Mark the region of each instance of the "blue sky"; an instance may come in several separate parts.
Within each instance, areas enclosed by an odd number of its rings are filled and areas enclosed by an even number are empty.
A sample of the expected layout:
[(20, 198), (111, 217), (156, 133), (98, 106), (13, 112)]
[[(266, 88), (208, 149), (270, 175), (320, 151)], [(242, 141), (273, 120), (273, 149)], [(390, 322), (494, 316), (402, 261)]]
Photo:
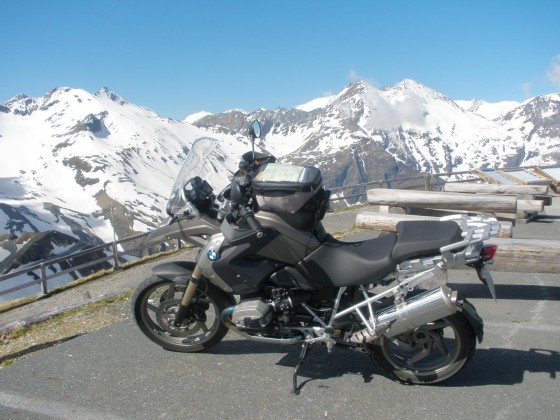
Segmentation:
[(151, 108), (162, 116), (180, 119), (191, 113), (204, 110), (215, 113), (236, 107), (251, 111), (261, 108), (291, 107), (324, 95), (337, 92), (356, 78), (363, 78), (378, 87), (391, 86), (406, 78), (414, 79), (454, 99), (523, 100), (532, 96), (560, 91), (560, 0), (461, 1), (427, 0), (346, 1), (288, 0), (281, 1), (225, 0), (216, 1), (132, 0), (2, 0), (0, 10), (0, 103), (20, 93), (39, 97), (54, 87), (67, 86), (95, 92), (105, 85), (132, 103)]

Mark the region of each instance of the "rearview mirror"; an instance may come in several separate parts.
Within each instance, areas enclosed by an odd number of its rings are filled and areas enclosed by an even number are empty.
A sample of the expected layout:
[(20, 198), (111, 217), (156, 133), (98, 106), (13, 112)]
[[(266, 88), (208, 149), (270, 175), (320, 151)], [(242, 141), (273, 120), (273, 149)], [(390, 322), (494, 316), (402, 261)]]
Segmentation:
[(261, 137), (261, 125), (258, 120), (254, 120), (250, 125), (249, 132), (249, 136), (252, 142), (256, 139)]

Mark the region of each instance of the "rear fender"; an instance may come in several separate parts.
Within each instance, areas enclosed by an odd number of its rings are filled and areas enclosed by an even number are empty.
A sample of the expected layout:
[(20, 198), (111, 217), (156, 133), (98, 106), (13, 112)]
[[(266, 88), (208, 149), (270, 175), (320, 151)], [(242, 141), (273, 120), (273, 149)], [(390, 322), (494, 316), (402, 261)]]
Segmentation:
[(456, 302), (457, 311), (462, 313), (465, 317), (473, 329), (477, 337), (479, 343), (482, 343), (484, 333), (483, 328), (483, 321), (477, 312), (474, 306), (466, 299), (461, 300)]

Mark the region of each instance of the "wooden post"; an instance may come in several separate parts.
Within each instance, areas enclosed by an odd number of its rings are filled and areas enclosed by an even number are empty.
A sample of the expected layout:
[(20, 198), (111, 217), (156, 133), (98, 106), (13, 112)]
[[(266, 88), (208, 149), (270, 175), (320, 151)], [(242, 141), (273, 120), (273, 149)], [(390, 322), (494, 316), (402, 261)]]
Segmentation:
[(496, 244), (498, 248), (494, 264), (488, 266), (491, 270), (496, 271), (522, 272), (533, 273), (560, 273), (560, 240), (509, 239), (492, 238), (485, 242)]
[(516, 195), (520, 194), (537, 195), (546, 195), (549, 191), (549, 187), (545, 185), (508, 185), (486, 184), (462, 183), (446, 183), (442, 189), (446, 192), (471, 193), (492, 194), (503, 194)]
[(483, 195), (474, 196), (470, 194), (435, 192), (423, 192), (393, 189), (372, 189), (367, 192), (368, 202), (371, 204), (392, 206), (397, 207), (415, 207), (439, 209), (471, 211), (477, 212), (488, 213), (500, 212), (507, 213), (515, 213), (517, 210), (517, 201), (515, 196)]
[[(401, 221), (422, 220), (439, 220), (438, 217), (412, 215), (396, 214), (391, 214), (376, 212), (366, 212), (360, 213), (356, 216), (356, 227), (361, 228), (390, 232), (395, 232), (397, 223)], [(501, 221), (501, 228), (499, 236), (501, 238), (511, 238), (513, 227), (511, 222)]]
[[(546, 169), (544, 170), (540, 168), (536, 167), (537, 168), (533, 168), (533, 170), (537, 175), (541, 176), (550, 180), (550, 183), (553, 189), (557, 192), (559, 191), (559, 184), (560, 180), (556, 177), (549, 173)], [(558, 171), (558, 168), (556, 168), (556, 171)]]
[(517, 211), (520, 212), (530, 212), (528, 213), (542, 212), (544, 209), (544, 205), (543, 201), (539, 200), (517, 200)]

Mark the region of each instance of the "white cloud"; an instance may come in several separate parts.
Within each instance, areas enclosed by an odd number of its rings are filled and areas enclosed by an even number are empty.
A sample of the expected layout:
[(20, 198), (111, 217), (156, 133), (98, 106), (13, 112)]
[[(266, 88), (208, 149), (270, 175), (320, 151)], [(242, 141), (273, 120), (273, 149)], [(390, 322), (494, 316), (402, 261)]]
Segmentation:
[(362, 78), (354, 69), (350, 69), (348, 77), (352, 82), (355, 82), (362, 79)]
[(348, 75), (348, 79), (352, 82), (361, 81), (363, 81), (373, 87), (378, 88), (379, 84), (375, 80), (369, 79), (359, 74), (355, 69), (351, 68), (349, 71)]
[(555, 88), (560, 89), (560, 54), (555, 56), (552, 60), (550, 65), (546, 72), (547, 76), (549, 80), (554, 86)]
[(532, 86), (530, 82), (526, 82), (522, 84), (522, 88), (524, 93), (524, 98), (530, 98), (531, 96), (531, 90)]

